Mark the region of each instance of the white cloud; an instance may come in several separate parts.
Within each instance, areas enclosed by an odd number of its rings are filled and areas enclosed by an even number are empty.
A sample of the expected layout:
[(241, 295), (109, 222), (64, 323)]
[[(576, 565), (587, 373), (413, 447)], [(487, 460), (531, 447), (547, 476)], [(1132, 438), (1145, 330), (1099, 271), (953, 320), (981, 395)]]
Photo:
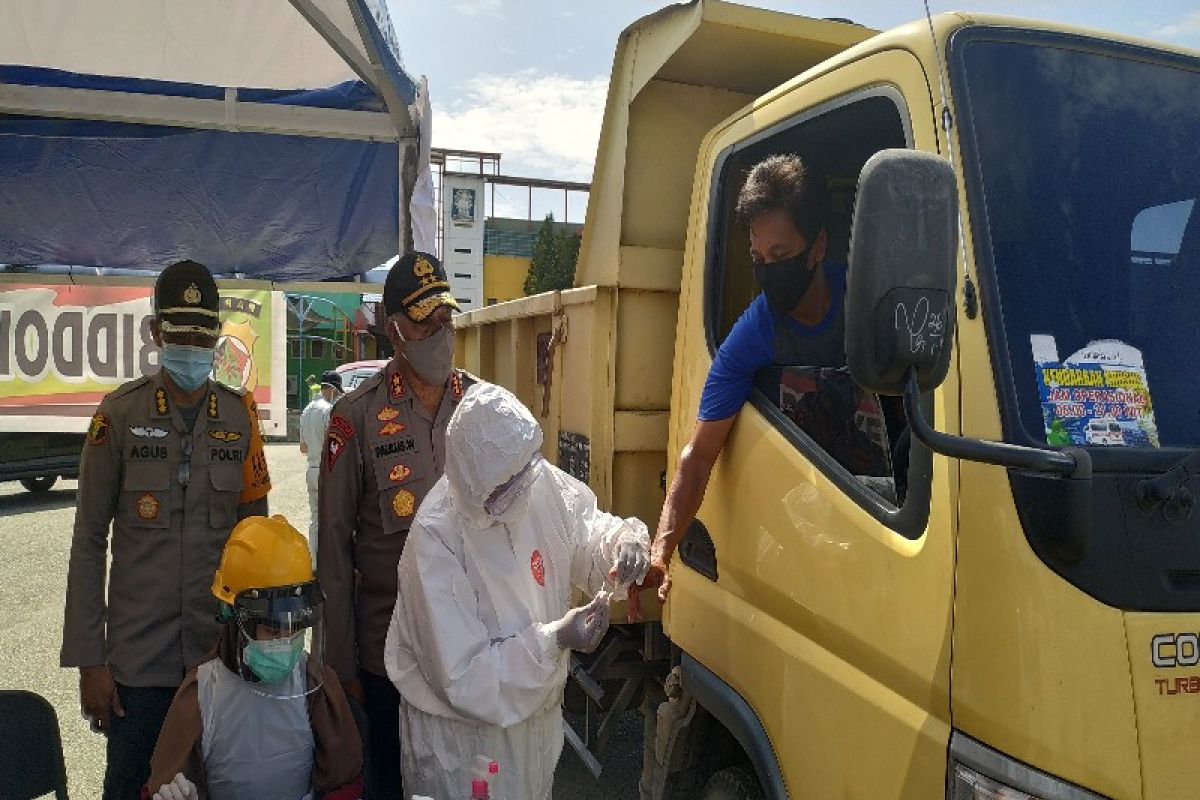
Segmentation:
[(494, 16), (500, 16), (501, 4), (502, 0), (459, 0), (452, 5), (453, 10), (466, 16), (474, 16), (484, 14)]
[(504, 75), (481, 75), (471, 80), (463, 97), (447, 106), (434, 104), (433, 143), (435, 147), (501, 152), (501, 169), (505, 174), (590, 182), (607, 90), (608, 77), (578, 79), (530, 69)]
[(1165, 38), (1184, 37), (1200, 35), (1200, 11), (1192, 13), (1175, 23), (1154, 29), (1151, 33), (1154, 36)]

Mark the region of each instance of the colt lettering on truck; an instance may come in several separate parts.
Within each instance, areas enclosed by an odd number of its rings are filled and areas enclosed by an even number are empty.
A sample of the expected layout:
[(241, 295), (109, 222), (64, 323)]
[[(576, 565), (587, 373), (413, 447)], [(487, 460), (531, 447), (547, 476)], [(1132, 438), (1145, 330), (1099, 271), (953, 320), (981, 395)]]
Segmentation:
[[(1200, 781), (1199, 735), (1200, 521), (1193, 512), (1200, 442), (1194, 308), (1200, 295), (1200, 223), (1192, 209), (1200, 187), (1200, 59), (1193, 53), (1112, 34), (975, 14), (944, 14), (887, 32), (705, 0), (662, 10), (627, 29), (617, 47), (574, 288), (472, 311), (458, 317), (458, 364), (517, 392), (546, 429), (546, 456), (561, 464), (583, 448), (582, 476), (614, 512), (654, 520), (696, 421), (700, 394), (717, 348), (759, 292), (734, 203), (750, 168), (768, 156), (794, 154), (822, 171), (831, 201), (826, 261), (846, 265), (844, 371), (789, 364), (765, 370), (716, 462), (697, 516), (669, 565), (674, 585), (663, 608), (646, 601), (644, 622), (618, 626), (594, 657), (574, 661), (572, 698), (614, 714), (645, 697), (644, 797), (660, 798), (698, 774), (698, 796), (796, 798), (1192, 798)], [(614, 720), (604, 715), (598, 726), (567, 736), (599, 774)]]

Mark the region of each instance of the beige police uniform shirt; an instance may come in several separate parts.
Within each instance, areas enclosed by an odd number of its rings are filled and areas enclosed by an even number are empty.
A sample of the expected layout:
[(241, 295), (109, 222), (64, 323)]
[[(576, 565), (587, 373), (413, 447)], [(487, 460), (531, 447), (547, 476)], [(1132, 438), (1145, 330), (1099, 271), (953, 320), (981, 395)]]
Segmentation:
[(397, 566), (417, 507), (444, 470), (446, 425), (464, 391), (477, 380), (461, 370), (452, 371), (438, 411), (430, 415), (392, 361), (386, 368), (337, 401), (331, 416), (322, 459), (319, 487), (318, 577), (326, 594), (326, 660), (344, 682), (356, 679), (356, 665), (376, 675), (386, 676), (383, 654), (386, 636), (397, 594)]
[[(239, 518), (268, 512), (266, 498), (271, 486), (253, 397), (210, 381), (191, 432), (158, 374), (129, 382), (105, 397), (91, 422), (82, 455), (68, 579), (61, 666), (84, 667), (108, 664), (117, 683), (133, 686), (178, 687), (188, 670), (206, 659), (221, 629), (215, 618), (218, 603), (210, 588), (224, 545)], [(112, 528), (112, 559), (106, 592), (106, 560)], [(188, 474), (186, 487), (180, 482), (183, 463)]]

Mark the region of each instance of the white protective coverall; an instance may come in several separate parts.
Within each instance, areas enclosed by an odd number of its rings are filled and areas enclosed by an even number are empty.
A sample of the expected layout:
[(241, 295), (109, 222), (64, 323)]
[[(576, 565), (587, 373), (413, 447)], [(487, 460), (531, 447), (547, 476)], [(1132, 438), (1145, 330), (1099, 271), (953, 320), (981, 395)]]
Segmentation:
[(499, 785), (492, 783), (491, 796), (516, 800), (541, 800), (551, 795), (554, 770), (563, 746), (562, 698), (569, 661), (568, 651), (558, 644), (554, 624), (570, 610), (573, 584), (593, 594), (603, 587), (619, 544), (630, 541), (649, 551), (649, 535), (642, 521), (617, 517), (598, 510), (595, 494), (584, 484), (542, 460), (527, 492), (496, 522), (483, 509), (489, 494), (528, 464), (543, 442), (540, 427), (520, 401), (501, 387), (479, 383), (468, 392), (447, 427), (445, 474), (422, 502), (398, 566), (399, 592), (386, 644), (386, 670), (401, 694), (402, 770), (406, 794), (445, 798), (469, 797), (473, 757), (486, 754), (500, 764)]

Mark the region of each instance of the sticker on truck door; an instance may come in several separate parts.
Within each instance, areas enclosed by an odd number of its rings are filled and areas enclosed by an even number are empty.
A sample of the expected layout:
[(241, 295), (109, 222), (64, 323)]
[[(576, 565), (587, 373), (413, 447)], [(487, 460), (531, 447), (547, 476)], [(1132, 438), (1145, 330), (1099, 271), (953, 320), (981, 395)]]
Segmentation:
[(1124, 447), (1160, 447), (1148, 381), (1140, 350), (1119, 340), (1094, 340), (1064, 360), (1059, 360), (1056, 341), (1052, 335), (1032, 334), (1030, 338), (1042, 409), (1047, 443), (1053, 446)]

